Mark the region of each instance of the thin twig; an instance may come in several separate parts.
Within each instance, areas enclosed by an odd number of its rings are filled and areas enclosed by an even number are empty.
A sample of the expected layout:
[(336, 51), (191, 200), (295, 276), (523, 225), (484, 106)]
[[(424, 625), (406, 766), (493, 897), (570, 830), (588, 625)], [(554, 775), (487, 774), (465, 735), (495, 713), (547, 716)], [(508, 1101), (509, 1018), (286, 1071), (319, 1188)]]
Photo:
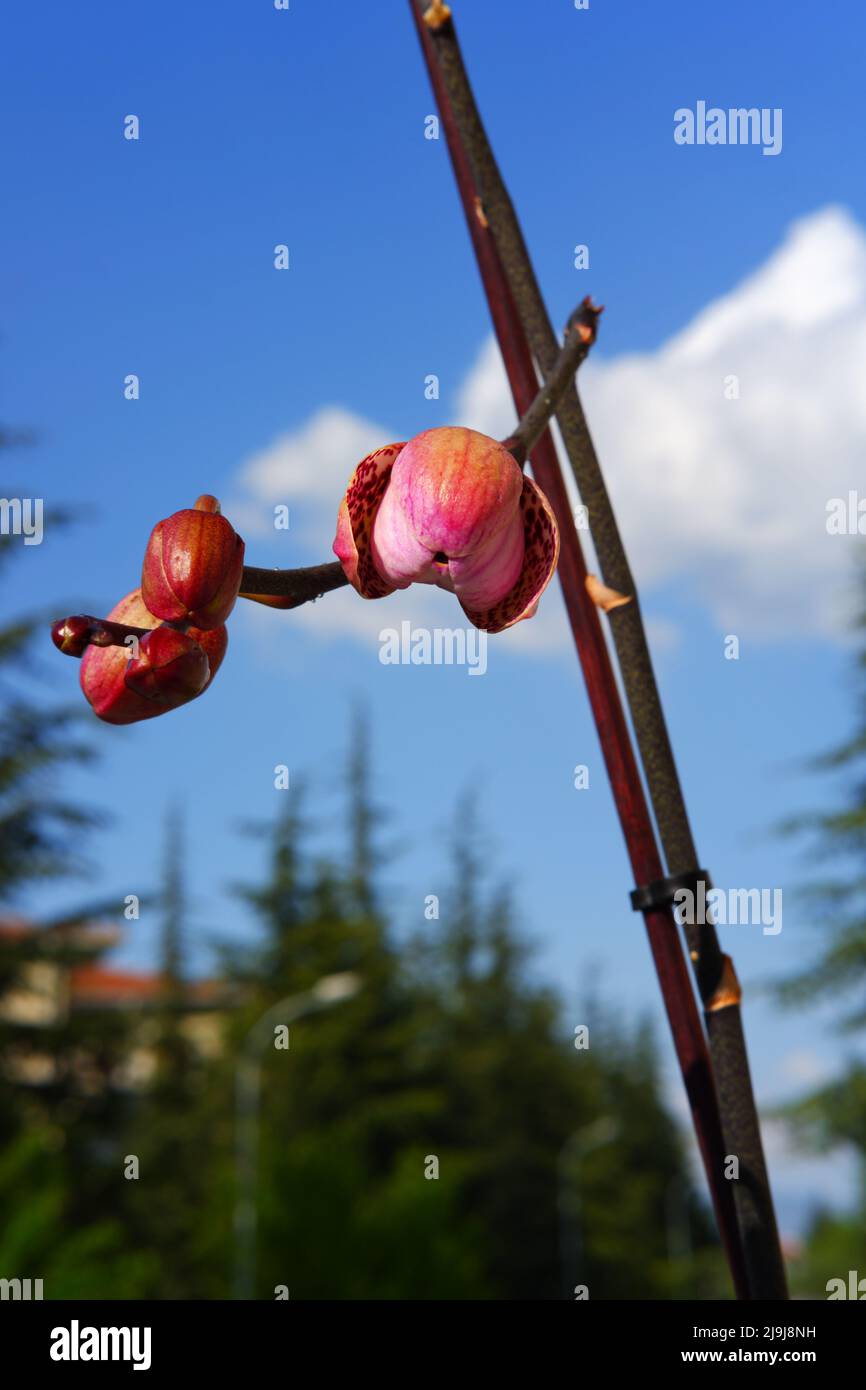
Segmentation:
[(585, 359), (596, 338), (598, 322), (602, 309), (594, 305), (588, 296), (571, 316), (566, 326), (563, 345), (549, 375), (512, 435), (503, 443), (522, 466), (551, 419), (563, 394), (571, 384), (578, 368)]

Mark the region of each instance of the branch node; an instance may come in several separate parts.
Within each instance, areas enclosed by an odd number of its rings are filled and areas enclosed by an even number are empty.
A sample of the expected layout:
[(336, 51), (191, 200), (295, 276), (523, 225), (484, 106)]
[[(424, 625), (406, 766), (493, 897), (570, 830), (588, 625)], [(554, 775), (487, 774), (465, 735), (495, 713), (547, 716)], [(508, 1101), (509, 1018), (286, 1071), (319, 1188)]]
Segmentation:
[(435, 32), (444, 26), (451, 18), (452, 13), (450, 7), (441, 0), (433, 0), (423, 15), (423, 19), (428, 28)]
[(589, 347), (593, 345), (596, 339), (598, 330), (598, 321), (604, 310), (604, 306), (596, 306), (590, 296), (586, 296), (567, 322), (565, 329), (565, 336), (572, 332), (576, 331), (584, 343)]

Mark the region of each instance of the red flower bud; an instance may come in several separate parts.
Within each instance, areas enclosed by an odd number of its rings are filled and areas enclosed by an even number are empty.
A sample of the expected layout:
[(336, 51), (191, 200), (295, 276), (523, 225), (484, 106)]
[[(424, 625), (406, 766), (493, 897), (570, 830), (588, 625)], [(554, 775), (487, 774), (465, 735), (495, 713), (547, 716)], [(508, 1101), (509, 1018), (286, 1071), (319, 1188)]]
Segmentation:
[[(80, 678), (82, 690), (97, 716), (104, 721), (114, 724), (128, 724), (151, 718), (187, 703), (205, 690), (218, 670), (227, 649), (227, 633), (224, 626), (205, 631), (193, 627), (185, 634), (158, 626), (157, 620), (145, 607), (139, 590), (134, 590), (118, 603), (109, 615), (110, 621), (154, 630), (139, 641), (139, 659), (134, 658), (134, 648), (122, 646), (89, 646), (82, 659)], [(195, 668), (199, 660), (190, 647), (200, 649), (207, 667), (204, 684), (196, 690), (190, 688), (196, 684)], [(132, 674), (132, 685), (127, 683), (127, 674)]]
[(171, 626), (161, 625), (140, 640), (138, 656), (131, 658), (124, 677), (127, 688), (146, 698), (166, 703), (173, 708), (194, 698), (202, 691), (210, 676), (208, 660), (203, 649), (190, 634), (182, 632)]
[(143, 567), (141, 592), (145, 604), (151, 613), (165, 621), (190, 623), (204, 630), (215, 629), (224, 623), (233, 608), (241, 583), (245, 546), (228, 521), (219, 514), (217, 499), (203, 495), (193, 508), (180, 511), (157, 524), (150, 536)]

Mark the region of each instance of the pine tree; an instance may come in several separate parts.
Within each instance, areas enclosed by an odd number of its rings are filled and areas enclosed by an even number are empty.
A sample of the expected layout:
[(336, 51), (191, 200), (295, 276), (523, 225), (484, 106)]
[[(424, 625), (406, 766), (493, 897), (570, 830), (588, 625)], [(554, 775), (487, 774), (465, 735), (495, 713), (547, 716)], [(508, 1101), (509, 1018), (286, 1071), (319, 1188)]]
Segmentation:
[[(598, 1009), (595, 1047), (578, 1057), (555, 994), (530, 980), (530, 952), (515, 929), (512, 896), (485, 873), (488, 856), (476, 828), (470, 799), (461, 801), (452, 850), (452, 886), (439, 919), (400, 949), (382, 912), (375, 875), (380, 862), (366, 760), (356, 751), (350, 763), (346, 869), (309, 852), (307, 823), (299, 807), (286, 807), (273, 828), (269, 877), (262, 887), (243, 890), (265, 928), (262, 949), (243, 970), (250, 999), (235, 1027), (236, 1047), (264, 1019), (256, 1056), (261, 1085), (256, 1152), (256, 1295), (268, 1297), (282, 1284), (297, 1298), (569, 1298), (578, 1279), (588, 1280), (595, 1296), (673, 1296), (694, 1285), (697, 1258), (707, 1292), (718, 1292), (722, 1265), (693, 1192), (681, 1140), (663, 1107), (653, 1046), (645, 1030), (629, 1036)], [(349, 966), (361, 983), (356, 996), (320, 1009), (311, 994), (317, 979)], [(614, 1129), (599, 1160), (586, 1154), (577, 1173), (574, 1138), (600, 1126)], [(287, 1048), (271, 1035), (281, 1006), (290, 1023)], [(577, 1250), (572, 1239), (576, 1213), (567, 1209), (576, 1189), (581, 1197)]]
[[(851, 1006), (839, 1015), (840, 1028), (851, 1033), (866, 1027), (864, 988), (866, 981), (866, 873), (862, 867), (866, 843), (866, 601), (854, 628), (862, 637), (862, 645), (855, 659), (860, 720), (851, 737), (812, 761), (814, 771), (840, 773), (844, 781), (841, 809), (791, 817), (782, 829), (806, 837), (806, 851), (810, 862), (831, 864), (836, 871), (808, 884), (806, 894), (814, 920), (821, 932), (820, 946), (811, 962), (780, 985), (780, 997), (792, 1006), (832, 997), (835, 1005), (854, 997)], [(866, 596), (866, 562), (863, 563), (862, 590)]]
[(138, 1162), (138, 1177), (123, 1184), (130, 1245), (151, 1256), (148, 1296), (165, 1299), (226, 1296), (229, 1226), (221, 1183), (224, 1166), (219, 1147), (230, 1143), (230, 1095), (214, 1087), (221, 1070), (199, 1051), (189, 1031), (195, 1019), (190, 996), (185, 944), (188, 904), (183, 872), (186, 834), (180, 812), (175, 806), (166, 813), (160, 912), (160, 991), (153, 1008), (138, 1017), (141, 1037), (153, 1057), (154, 1072), (138, 1101), (126, 1143)]
[(479, 830), (472, 797), (463, 797), (454, 824), (451, 890), (415, 956), (431, 985), (430, 1012), (438, 1022), (429, 1029), (443, 1101), (431, 1146), (462, 1171), (460, 1207), (478, 1226), (477, 1242), (489, 1297), (523, 1299), (569, 1298), (578, 1283), (587, 1285), (593, 1297), (669, 1297), (684, 1288), (695, 1264), (676, 1271), (668, 1260), (669, 1234), (662, 1195), (677, 1191), (689, 1246), (700, 1246), (709, 1282), (722, 1263), (708, 1247), (708, 1225), (696, 1202), (680, 1138), (664, 1110), (652, 1038), (645, 1028), (629, 1036), (595, 1001), (582, 1023), (592, 1019), (590, 1048), (578, 1052), (564, 1023), (561, 1000), (531, 978), (531, 950), (517, 929), (512, 891), (490, 879), (490, 855)]
[[(837, 774), (841, 779), (840, 809), (791, 817), (782, 828), (788, 833), (802, 836), (808, 864), (829, 866), (807, 884), (803, 894), (821, 938), (810, 962), (778, 985), (778, 998), (791, 1008), (832, 1000), (840, 1033), (854, 1040), (866, 1030), (866, 872), (863, 867), (866, 844), (866, 600), (854, 624), (860, 645), (854, 661), (857, 719), (852, 735), (838, 746), (816, 757), (811, 764), (815, 772)], [(857, 1153), (861, 1177), (860, 1197), (851, 1215), (835, 1215), (821, 1207), (814, 1213), (805, 1256), (795, 1271), (795, 1289), (822, 1297), (826, 1281), (850, 1269), (866, 1267), (866, 1068), (854, 1049), (839, 1075), (784, 1109), (795, 1138), (807, 1149), (825, 1153), (846, 1145)], [(866, 562), (861, 560), (861, 591), (866, 597)]]
[[(443, 1296), (475, 1289), (473, 1259), (449, 1233), (444, 1219), (454, 1184), (424, 1182), (424, 1118), (434, 1104), (418, 1053), (413, 996), (381, 910), (375, 875), (380, 862), (363, 721), (356, 716), (348, 765), (345, 868), (307, 851), (308, 830), (300, 802), (285, 807), (271, 830), (270, 874), (264, 886), (240, 890), (263, 924), (264, 938), (255, 979), (255, 956), (241, 968), (253, 992), (240, 1022), (246, 1039), (268, 1010), (285, 1000), (285, 1018), (296, 1017), (289, 1029), (289, 1047), (280, 1048), (272, 1035), (262, 1038), (259, 1156), (257, 1292), (269, 1297), (277, 1284), (289, 1285), (293, 1297), (354, 1298)], [(357, 984), (356, 993), (327, 1008), (314, 992), (321, 982), (349, 974)], [(414, 1230), (416, 1246), (405, 1245)]]
[[(122, 1226), (109, 1216), (105, 1201), (108, 1180), (107, 1159), (123, 1120), (123, 1102), (111, 1082), (127, 1046), (126, 1028), (119, 1017), (88, 1018), (64, 1012), (61, 1001), (56, 1015), (41, 1023), (0, 1013), (0, 1055), (4, 1074), (0, 1093), (0, 1267), (4, 1274), (44, 1278), (46, 1297), (95, 1296), (109, 1284), (120, 1293), (138, 1288), (138, 1263), (123, 1250)], [(0, 630), (0, 912), (19, 911), (26, 891), (48, 879), (72, 878), (85, 870), (83, 840), (98, 818), (63, 795), (59, 789), (63, 769), (93, 757), (80, 712), (45, 700), (41, 647), (45, 643), (49, 614), (28, 613), (13, 619)], [(106, 948), (78, 928), (106, 904), (89, 904), (59, 914), (39, 929), (16, 938), (0, 938), (0, 999), (27, 983), (35, 967), (65, 976), (76, 967), (97, 962)], [(0, 537), (0, 568), (22, 560), (15, 536)], [(62, 525), (65, 516), (55, 510), (45, 525)]]

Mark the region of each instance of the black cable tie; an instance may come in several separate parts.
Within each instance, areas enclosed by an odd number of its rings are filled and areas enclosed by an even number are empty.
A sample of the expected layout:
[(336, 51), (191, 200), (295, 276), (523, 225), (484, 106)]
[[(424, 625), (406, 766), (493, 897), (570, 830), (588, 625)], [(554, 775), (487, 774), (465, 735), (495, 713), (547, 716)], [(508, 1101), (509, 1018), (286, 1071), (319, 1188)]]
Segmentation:
[(709, 872), (701, 868), (660, 879), (649, 884), (637, 887), (630, 892), (630, 899), (633, 910), (643, 912), (658, 909), (663, 909), (674, 905), (676, 893), (681, 890), (694, 892), (698, 883), (704, 881), (709, 888), (710, 878)]

